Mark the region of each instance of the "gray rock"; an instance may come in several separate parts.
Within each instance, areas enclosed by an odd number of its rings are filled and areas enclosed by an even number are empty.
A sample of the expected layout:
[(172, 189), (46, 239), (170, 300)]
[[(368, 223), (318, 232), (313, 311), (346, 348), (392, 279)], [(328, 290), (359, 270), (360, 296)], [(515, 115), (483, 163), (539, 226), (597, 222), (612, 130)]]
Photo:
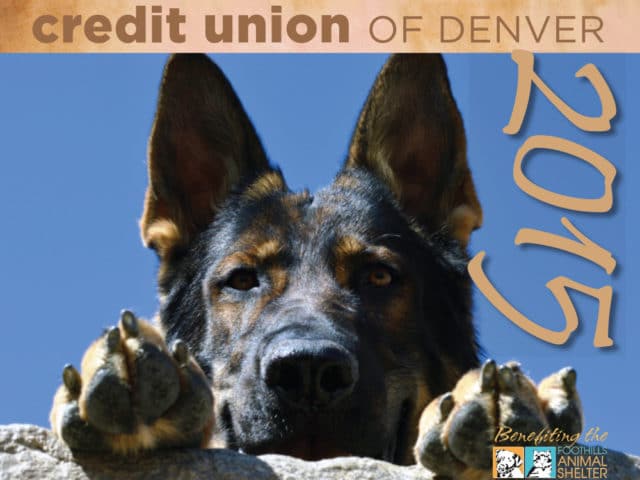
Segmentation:
[[(74, 454), (47, 429), (30, 425), (0, 426), (0, 479), (40, 480), (59, 479), (72, 480), (105, 479), (114, 478), (126, 480), (141, 479), (160, 479), (185, 480), (200, 479), (235, 480), (432, 480), (433, 474), (419, 467), (401, 467), (365, 458), (343, 458), (313, 462), (307, 462), (280, 455), (249, 456), (226, 450), (166, 450), (125, 458), (108, 455), (86, 454)], [(608, 480), (640, 480), (640, 458), (609, 452)]]

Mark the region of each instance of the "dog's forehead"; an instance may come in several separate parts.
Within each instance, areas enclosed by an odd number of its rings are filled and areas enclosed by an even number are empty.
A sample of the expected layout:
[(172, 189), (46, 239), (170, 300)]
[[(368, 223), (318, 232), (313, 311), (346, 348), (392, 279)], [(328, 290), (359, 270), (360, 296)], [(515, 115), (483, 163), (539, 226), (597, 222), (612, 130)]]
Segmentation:
[(356, 236), (365, 241), (371, 241), (379, 236), (392, 233), (404, 234), (410, 229), (410, 225), (385, 185), (372, 175), (365, 172), (354, 171), (340, 174), (332, 183), (318, 191), (305, 202), (296, 201), (298, 194), (289, 194), (282, 197), (281, 203), (288, 212), (288, 216), (293, 219), (293, 233), (297, 236), (303, 235), (302, 241), (311, 242), (323, 239), (330, 242), (345, 236)]
[(279, 242), (282, 247), (293, 253), (298, 246), (306, 251), (321, 250), (337, 243), (346, 236), (355, 237), (365, 242), (372, 242), (384, 235), (397, 235), (404, 238), (414, 233), (413, 227), (400, 210), (389, 191), (374, 177), (363, 173), (354, 172), (340, 175), (331, 184), (315, 193), (282, 191), (259, 197), (243, 197), (220, 215), (217, 224), (215, 244), (228, 252), (246, 249), (265, 242)]

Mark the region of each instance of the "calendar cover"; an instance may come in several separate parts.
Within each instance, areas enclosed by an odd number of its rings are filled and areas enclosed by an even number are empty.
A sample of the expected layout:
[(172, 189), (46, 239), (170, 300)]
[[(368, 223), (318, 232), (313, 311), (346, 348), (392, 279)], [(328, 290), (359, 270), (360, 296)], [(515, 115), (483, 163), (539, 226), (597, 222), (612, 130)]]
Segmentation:
[(335, 471), (374, 478), (640, 478), (637, 368), (640, 364), (637, 229), (640, 176), (635, 145), (640, 127), (638, 4), (631, 0), (400, 2), (277, 1), (80, 1), (4, 0), (0, 6), (0, 218), (0, 309), (4, 318), (0, 364), (4, 386), (0, 402), (0, 478), (70, 478), (201, 475), (233, 466), (232, 478), (294, 478), (318, 478), (340, 478)]

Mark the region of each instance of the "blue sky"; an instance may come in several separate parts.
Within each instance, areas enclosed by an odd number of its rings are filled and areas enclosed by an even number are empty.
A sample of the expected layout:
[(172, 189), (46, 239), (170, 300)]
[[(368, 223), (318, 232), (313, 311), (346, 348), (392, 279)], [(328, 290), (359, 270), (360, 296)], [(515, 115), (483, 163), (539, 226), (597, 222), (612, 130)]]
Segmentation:
[[(640, 57), (616, 55), (538, 55), (537, 70), (568, 103), (587, 115), (600, 113), (594, 93), (585, 81), (573, 78), (574, 72), (587, 62), (596, 63), (612, 87), (619, 109), (611, 133), (585, 135), (563, 118), (542, 95), (534, 94), (521, 135), (510, 137), (502, 133), (512, 108), (516, 74), (509, 55), (448, 55), (451, 84), (466, 124), (470, 163), (485, 213), (485, 226), (472, 238), (471, 251), (487, 251), (486, 271), (503, 295), (532, 319), (550, 328), (561, 329), (564, 324), (558, 305), (543, 285), (560, 274), (594, 287), (612, 284), (615, 294), (611, 331), (616, 346), (602, 351), (592, 347), (597, 302), (580, 294), (573, 295), (582, 323), (566, 346), (552, 346), (530, 336), (501, 315), (476, 292), (476, 320), (481, 342), (488, 354), (501, 362), (516, 358), (536, 381), (567, 364), (576, 367), (588, 426), (609, 432), (605, 446), (639, 453), (637, 446), (640, 349), (634, 345), (640, 340), (638, 279), (638, 198), (637, 134), (640, 130), (639, 92), (633, 91), (640, 74)], [(155, 256), (141, 245), (137, 224), (146, 183), (145, 152), (165, 55), (4, 55), (0, 57), (0, 219), (0, 310), (3, 318), (0, 339), (0, 371), (5, 385), (0, 400), (0, 423), (26, 422), (46, 425), (50, 404), (65, 362), (79, 363), (85, 347), (107, 326), (115, 322), (120, 309), (126, 306), (147, 317), (156, 311)], [(386, 56), (378, 55), (217, 55), (216, 59), (231, 80), (253, 120), (272, 160), (281, 166), (291, 187), (316, 189), (329, 182), (344, 157), (354, 122), (370, 85)], [(614, 210), (605, 214), (573, 213), (540, 203), (519, 190), (512, 178), (514, 154), (527, 137), (534, 134), (557, 135), (585, 145), (609, 159), (617, 167)], [(587, 261), (541, 247), (516, 247), (513, 241), (518, 228), (527, 227), (563, 234), (560, 218), (565, 215), (584, 233), (613, 253), (619, 264), (612, 277)], [(599, 197), (602, 188), (599, 174), (583, 162), (560, 155), (535, 154), (527, 164), (527, 175), (547, 188), (584, 197)]]

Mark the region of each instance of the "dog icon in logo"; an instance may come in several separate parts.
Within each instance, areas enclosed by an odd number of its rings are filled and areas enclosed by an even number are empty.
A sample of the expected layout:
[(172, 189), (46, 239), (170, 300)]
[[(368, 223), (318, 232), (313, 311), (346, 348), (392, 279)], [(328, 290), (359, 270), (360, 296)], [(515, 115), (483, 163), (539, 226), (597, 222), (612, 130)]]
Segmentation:
[(528, 447), (526, 450), (526, 464), (527, 478), (555, 478), (555, 449), (550, 447), (542, 448)]
[(522, 447), (504, 447), (500, 448), (494, 448), (494, 478), (524, 478), (524, 467), (523, 462), (524, 452)]

